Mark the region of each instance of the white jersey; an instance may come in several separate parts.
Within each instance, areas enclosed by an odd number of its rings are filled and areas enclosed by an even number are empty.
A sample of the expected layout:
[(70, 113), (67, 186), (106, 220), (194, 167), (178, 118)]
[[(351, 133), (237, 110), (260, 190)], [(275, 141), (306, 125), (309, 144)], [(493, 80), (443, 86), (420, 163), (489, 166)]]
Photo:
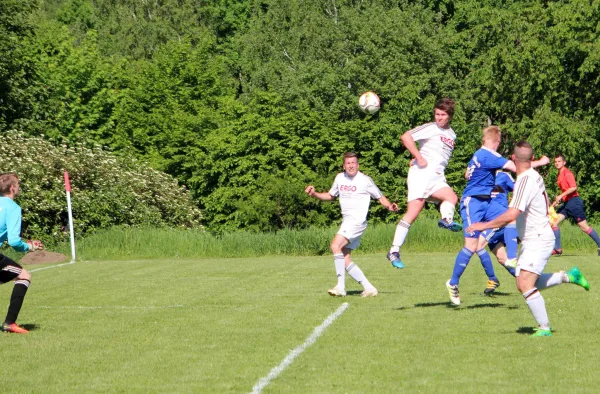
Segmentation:
[(514, 186), (513, 197), (508, 207), (516, 208), (522, 212), (517, 219), (517, 229), (519, 237), (522, 241), (533, 239), (554, 239), (554, 235), (550, 226), (548, 216), (548, 199), (543, 179), (539, 173), (531, 168), (517, 176), (517, 180)]
[(358, 171), (355, 177), (348, 177), (345, 172), (340, 173), (337, 175), (331, 188), (329, 194), (335, 197), (339, 195), (339, 200), (344, 221), (348, 219), (361, 223), (366, 222), (368, 212), (371, 198), (379, 199), (383, 196), (380, 190), (374, 183), (370, 177)]
[(421, 155), (426, 159), (428, 163), (427, 167), (436, 172), (443, 173), (448, 163), (454, 147), (454, 143), (456, 136), (454, 132), (451, 128), (443, 129), (437, 126), (438, 125), (434, 122), (421, 125), (409, 131), (412, 137), (419, 145)]

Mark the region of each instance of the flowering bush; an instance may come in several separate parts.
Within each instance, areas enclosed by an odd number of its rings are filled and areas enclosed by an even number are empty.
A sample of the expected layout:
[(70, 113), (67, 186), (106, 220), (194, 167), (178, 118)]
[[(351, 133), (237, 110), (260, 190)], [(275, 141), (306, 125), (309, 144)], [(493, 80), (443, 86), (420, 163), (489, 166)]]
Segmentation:
[(20, 178), (21, 194), (16, 200), (23, 209), (23, 237), (37, 238), (49, 244), (68, 239), (68, 216), (63, 173), (68, 170), (72, 188), (71, 192), (75, 234), (82, 235), (94, 230), (114, 226), (161, 226), (195, 228), (201, 227), (201, 212), (194, 203), (187, 189), (179, 185), (175, 179), (168, 175), (155, 170), (131, 157), (117, 157), (98, 146), (89, 147), (82, 144), (57, 147), (40, 137), (27, 137), (19, 131), (9, 131), (2, 134), (2, 154), (0, 158), (0, 172), (16, 172)]

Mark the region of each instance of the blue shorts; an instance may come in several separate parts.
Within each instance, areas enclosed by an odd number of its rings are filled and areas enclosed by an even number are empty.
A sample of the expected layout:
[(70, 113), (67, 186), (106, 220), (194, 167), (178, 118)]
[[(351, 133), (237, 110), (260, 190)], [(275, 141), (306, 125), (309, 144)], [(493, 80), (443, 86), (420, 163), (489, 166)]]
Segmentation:
[(579, 223), (586, 220), (583, 201), (578, 195), (563, 204), (556, 212), (563, 215), (567, 218), (576, 223)]
[(483, 222), (485, 217), (486, 212), (491, 200), (490, 198), (483, 198), (475, 196), (468, 196), (461, 199), (460, 212), (463, 224), (463, 232), (465, 238), (478, 238), (480, 233), (479, 231), (469, 233), (465, 232), (467, 227), (474, 223)]
[(504, 227), (499, 229), (488, 229), (482, 232), (482, 234), (486, 239), (488, 243), (489, 250), (492, 251), (499, 245), (505, 245), (504, 238)]

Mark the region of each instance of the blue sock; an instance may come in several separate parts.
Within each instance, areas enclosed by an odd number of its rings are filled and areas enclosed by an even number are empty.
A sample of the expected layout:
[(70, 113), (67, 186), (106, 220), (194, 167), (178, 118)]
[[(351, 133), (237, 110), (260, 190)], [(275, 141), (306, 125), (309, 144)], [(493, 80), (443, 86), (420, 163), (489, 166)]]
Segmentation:
[(464, 247), (458, 254), (456, 258), (452, 276), (450, 281), (450, 285), (458, 285), (460, 277), (464, 272), (473, 254), (474, 253)]
[(504, 232), (504, 241), (506, 245), (507, 255), (508, 259), (513, 259), (517, 257), (517, 253), (518, 245), (517, 241), (518, 235), (516, 227), (516, 224), (510, 224), (505, 227)]
[(596, 242), (598, 248), (600, 248), (600, 238), (597, 233), (594, 229), (590, 227), (590, 230), (592, 231), (588, 231), (588, 235)]
[(498, 281), (495, 275), (493, 264), (491, 258), (489, 254), (485, 249), (482, 249), (476, 252), (480, 259), (483, 267), (489, 280), (491, 280)]
[(561, 249), (561, 241), (560, 230), (558, 226), (554, 227), (552, 227), (555, 237), (555, 244), (554, 249)]
[(514, 278), (516, 273), (514, 268), (503, 266), (505, 265), (502, 265)]

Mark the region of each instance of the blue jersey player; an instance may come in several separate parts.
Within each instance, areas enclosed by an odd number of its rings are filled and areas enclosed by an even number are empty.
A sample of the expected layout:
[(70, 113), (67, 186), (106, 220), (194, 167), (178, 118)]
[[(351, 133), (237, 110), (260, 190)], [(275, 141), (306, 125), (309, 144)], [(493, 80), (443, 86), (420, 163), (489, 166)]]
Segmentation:
[[(515, 221), (504, 227), (486, 230), (481, 233), (477, 250), (481, 250), (487, 245), (492, 253), (494, 253), (499, 263), (504, 266), (511, 275), (515, 277), (515, 272), (517, 249), (517, 240), (518, 236)], [(484, 217), (484, 222), (490, 221), (496, 218), (508, 210), (508, 193), (513, 191), (515, 182), (513, 178), (509, 173), (502, 171), (497, 171), (495, 185), (492, 191), (490, 204)], [(493, 293), (497, 286), (488, 286), (483, 292), (489, 294)]]
[[(516, 168), (513, 162), (503, 157), (496, 151), (501, 141), (501, 132), (498, 126), (489, 126), (483, 130), (482, 147), (476, 151), (469, 163), (465, 176), (468, 180), (460, 204), (460, 210), (464, 228), (474, 223), (483, 221), (488, 208), (492, 200), (491, 195), (495, 186), (497, 170), (506, 169), (514, 172)], [(478, 249), (480, 231), (468, 232), (463, 229), (465, 242), (463, 248), (457, 255), (451, 279), (446, 284), (452, 304), (460, 305), (458, 286), (460, 278), (464, 272), (472, 256), (476, 253), (480, 259), (488, 278), (488, 288), (494, 289), (500, 284), (495, 274), (491, 258), (485, 248)], [(532, 163), (534, 167), (548, 163), (550, 159), (546, 158)]]

